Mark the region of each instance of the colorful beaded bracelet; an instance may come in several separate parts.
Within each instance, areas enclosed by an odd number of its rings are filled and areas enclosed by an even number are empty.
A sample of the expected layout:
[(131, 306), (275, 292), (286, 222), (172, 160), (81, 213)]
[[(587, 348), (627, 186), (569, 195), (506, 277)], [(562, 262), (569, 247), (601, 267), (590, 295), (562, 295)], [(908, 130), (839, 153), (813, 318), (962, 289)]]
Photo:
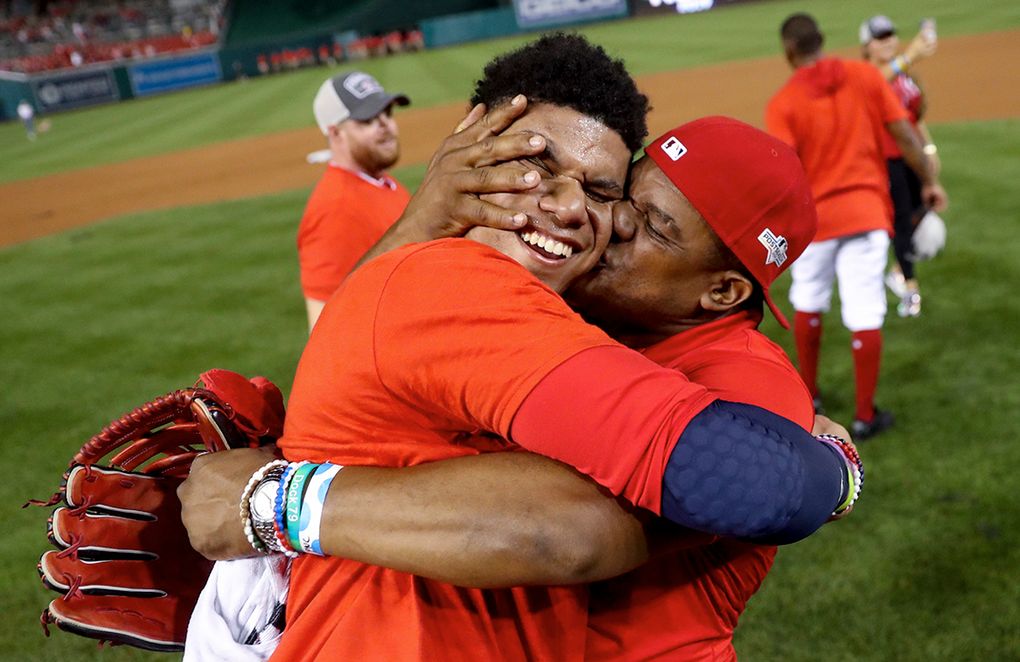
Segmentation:
[(864, 474), (864, 465), (855, 447), (843, 438), (829, 434), (815, 436), (820, 442), (825, 443), (838, 450), (846, 463), (848, 484), (846, 492), (846, 498), (834, 509), (833, 516), (840, 515), (854, 505), (860, 496), (863, 484)]

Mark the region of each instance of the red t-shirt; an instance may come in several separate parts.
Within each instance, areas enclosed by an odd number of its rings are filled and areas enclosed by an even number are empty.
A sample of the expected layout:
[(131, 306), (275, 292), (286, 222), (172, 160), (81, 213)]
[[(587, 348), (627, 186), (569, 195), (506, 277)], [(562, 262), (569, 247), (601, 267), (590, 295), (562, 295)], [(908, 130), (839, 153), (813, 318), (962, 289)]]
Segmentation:
[[(736, 660), (731, 638), (739, 616), (771, 567), (777, 548), (708, 537), (715, 542), (659, 556), (634, 571), (590, 587), (589, 608), (590, 614), (587, 656), (589, 660), (635, 661), (656, 659), (694, 661)], [(642, 352), (659, 364), (682, 372), (721, 399), (759, 406), (789, 419), (810, 431), (814, 416), (811, 395), (782, 349), (756, 330), (761, 316), (740, 313), (685, 331)]]
[(378, 181), (330, 164), (309, 198), (298, 230), (297, 241), (302, 289), (306, 297), (323, 301), (327, 301), (364, 253), (375, 244), (403, 212), (410, 198), (408, 191), (388, 175)]
[[(557, 395), (566, 402), (558, 421), (547, 421), (540, 433), (516, 429), (515, 417), (538, 384), (585, 353), (597, 357), (600, 349), (627, 354), (638, 367), (632, 380), (660, 384), (684, 405), (670, 419), (678, 428), (647, 421), (630, 433), (630, 446), (641, 447), (642, 434), (653, 453), (636, 452), (615, 464), (640, 463), (644, 466), (610, 470), (606, 486), (654, 510), (662, 487), (659, 455), (670, 447), (660, 439), (676, 439), (688, 419), (713, 400), (704, 389), (618, 345), (596, 328), (586, 324), (555, 294), (514, 261), (481, 244), (457, 238), (406, 247), (371, 261), (352, 275), (325, 307), (298, 366), (281, 447), (288, 458), (356, 465), (400, 466), (506, 448), (506, 442), (480, 440), (471, 434), (485, 430), (509, 439), (512, 422), (520, 445), (578, 464), (592, 456), (596, 474), (614, 463), (613, 446), (583, 432), (568, 432), (576, 419), (591, 419), (583, 385)], [(586, 591), (583, 587), (538, 587), (497, 590), (467, 589), (341, 558), (304, 556), (293, 563), (285, 635), (273, 659), (502, 660), (568, 660), (583, 655), (587, 614)], [(626, 409), (627, 400), (617, 394), (616, 403)], [(635, 402), (634, 411), (655, 405)]]
[(769, 132), (791, 145), (798, 153), (812, 186), (818, 214), (817, 241), (879, 229), (892, 230), (892, 214), (887, 169), (882, 148), (887, 123), (907, 118), (907, 113), (877, 68), (868, 63), (829, 58), (824, 58), (809, 66), (800, 67), (770, 101), (766, 111), (766, 124)]
[[(917, 82), (908, 74), (903, 73), (898, 75), (889, 83), (894, 93), (907, 111), (909, 120), (916, 130), (917, 123), (920, 119), (924, 109), (924, 94)], [(883, 151), (887, 159), (900, 158), (902, 154), (897, 143), (890, 133), (885, 132), (883, 136)]]

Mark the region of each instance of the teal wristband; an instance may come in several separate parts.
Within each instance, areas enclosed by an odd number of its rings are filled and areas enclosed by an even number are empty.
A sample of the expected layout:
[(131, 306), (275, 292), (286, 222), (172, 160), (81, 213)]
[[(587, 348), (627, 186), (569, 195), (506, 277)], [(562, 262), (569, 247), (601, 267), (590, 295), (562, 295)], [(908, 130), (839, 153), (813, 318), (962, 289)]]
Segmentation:
[(301, 507), (307, 485), (307, 480), (321, 465), (310, 463), (298, 467), (294, 472), (287, 487), (285, 518), (287, 539), (292, 549), (296, 551), (302, 549), (299, 536), (299, 527)]
[(308, 479), (300, 509), (300, 548), (303, 552), (324, 556), (321, 546), (320, 536), (321, 522), (325, 500), (332, 482), (343, 466), (329, 463), (325, 463), (319, 466), (314, 474)]

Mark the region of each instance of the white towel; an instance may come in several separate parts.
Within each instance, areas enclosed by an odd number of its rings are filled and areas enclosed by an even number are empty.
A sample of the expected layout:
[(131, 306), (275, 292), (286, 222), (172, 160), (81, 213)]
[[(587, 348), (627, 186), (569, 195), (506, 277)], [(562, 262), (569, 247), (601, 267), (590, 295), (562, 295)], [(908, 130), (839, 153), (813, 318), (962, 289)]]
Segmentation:
[(281, 637), (282, 610), (286, 602), (289, 583), (289, 561), (283, 554), (252, 558), (217, 562), (200, 596), (190, 620), (184, 655), (184, 662), (204, 662), (218, 660), (229, 660), (233, 662), (261, 662), (270, 658)]

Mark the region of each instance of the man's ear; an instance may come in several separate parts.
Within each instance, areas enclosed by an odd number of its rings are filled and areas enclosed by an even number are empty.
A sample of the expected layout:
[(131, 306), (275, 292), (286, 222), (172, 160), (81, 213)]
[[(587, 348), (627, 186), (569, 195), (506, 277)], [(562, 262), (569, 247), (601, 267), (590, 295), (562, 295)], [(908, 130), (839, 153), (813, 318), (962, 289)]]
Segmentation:
[(701, 305), (704, 309), (719, 313), (728, 312), (741, 304), (749, 298), (753, 292), (754, 287), (752, 282), (747, 277), (735, 270), (718, 271), (711, 280), (709, 289), (704, 292), (701, 297)]
[(328, 127), (327, 132), (327, 138), (331, 141), (342, 140), (346, 138), (340, 124), (336, 124)]

